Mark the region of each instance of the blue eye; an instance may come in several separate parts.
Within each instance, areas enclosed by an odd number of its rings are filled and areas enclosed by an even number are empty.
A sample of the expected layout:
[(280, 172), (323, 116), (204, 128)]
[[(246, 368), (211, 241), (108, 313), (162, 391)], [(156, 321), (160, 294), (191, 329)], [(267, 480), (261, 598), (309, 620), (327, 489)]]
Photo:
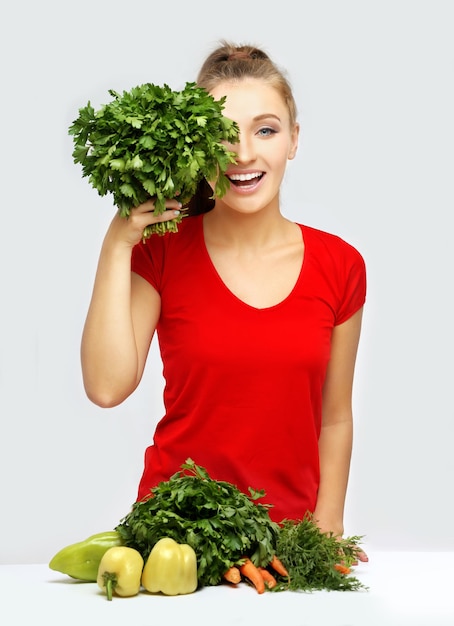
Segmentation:
[(258, 132), (259, 135), (264, 137), (268, 137), (273, 135), (276, 134), (277, 131), (274, 129), (270, 127), (262, 127)]

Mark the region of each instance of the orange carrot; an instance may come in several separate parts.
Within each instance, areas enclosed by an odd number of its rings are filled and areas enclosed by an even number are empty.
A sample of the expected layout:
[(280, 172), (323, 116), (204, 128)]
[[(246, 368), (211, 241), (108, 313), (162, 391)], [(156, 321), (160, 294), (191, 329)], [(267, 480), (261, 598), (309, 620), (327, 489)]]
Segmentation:
[(241, 577), (240, 572), (238, 568), (234, 566), (232, 566), (224, 573), (223, 578), (228, 582), (233, 584), (237, 584), (241, 581)]
[(351, 571), (351, 569), (344, 565), (340, 564), (337, 564), (334, 566), (336, 570), (345, 575), (349, 574)]
[(286, 577), (290, 577), (288, 572), (281, 561), (274, 555), (270, 563), (270, 565), (276, 572), (282, 576)]
[(246, 558), (245, 562), (239, 566), (240, 573), (245, 577), (253, 584), (259, 594), (264, 593), (265, 589), (265, 583), (260, 572), (250, 559)]
[(277, 582), (273, 575), (265, 568), (263, 567), (258, 567), (258, 569), (264, 581), (266, 586), (270, 589), (274, 588), (277, 584)]

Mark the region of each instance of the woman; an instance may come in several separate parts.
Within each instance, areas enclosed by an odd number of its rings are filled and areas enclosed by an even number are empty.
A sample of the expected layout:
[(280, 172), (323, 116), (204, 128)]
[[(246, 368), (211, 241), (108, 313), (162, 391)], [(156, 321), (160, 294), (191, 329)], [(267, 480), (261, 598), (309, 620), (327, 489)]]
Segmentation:
[(218, 99), (226, 95), (224, 115), (236, 121), (240, 130), (239, 142), (226, 147), (236, 153), (236, 163), (229, 168), (230, 188), (224, 196), (211, 201), (212, 188), (204, 181), (187, 208), (189, 216), (182, 221), (177, 232), (141, 241), (144, 227), (154, 222), (174, 219), (181, 209), (178, 199), (168, 199), (164, 214), (154, 217), (152, 199), (133, 210), (128, 220), (115, 215), (105, 236), (82, 341), (82, 366), (86, 393), (91, 400), (104, 408), (118, 405), (134, 391), (141, 380), (151, 340), (157, 330), (165, 375), (165, 413), (155, 431), (153, 444), (147, 449), (138, 498), (146, 497), (151, 487), (175, 473), (189, 456), (215, 479), (230, 481), (247, 493), (249, 486), (266, 491), (264, 502), (271, 504), (270, 515), (274, 520), (299, 519), (311, 511), (322, 530), (341, 536), (352, 443), (352, 387), (366, 283), (363, 258), (352, 246), (335, 236), (291, 221), (281, 214), (279, 193), (287, 162), (296, 156), (299, 128), (295, 103), (288, 80), (263, 51), (252, 46), (237, 46), (224, 42), (204, 62), (196, 82)]

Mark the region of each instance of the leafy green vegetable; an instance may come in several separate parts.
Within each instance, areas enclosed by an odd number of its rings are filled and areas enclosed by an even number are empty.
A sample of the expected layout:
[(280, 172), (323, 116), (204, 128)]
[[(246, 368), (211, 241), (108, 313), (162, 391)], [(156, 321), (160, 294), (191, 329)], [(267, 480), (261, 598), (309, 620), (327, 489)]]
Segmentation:
[[(109, 89), (113, 100), (96, 111), (89, 103), (79, 110), (79, 117), (73, 122), (68, 131), (74, 140), (73, 161), (82, 165), (82, 174), (102, 197), (110, 192), (121, 215), (127, 218), (132, 208), (151, 198), (155, 197), (155, 214), (161, 214), (165, 209), (165, 199), (177, 197), (184, 204), (191, 200), (202, 177), (215, 182), (214, 196), (222, 197), (230, 185), (225, 173), (229, 164), (235, 162), (235, 153), (228, 151), (223, 142), (237, 143), (239, 131), (237, 124), (222, 114), (226, 97), (216, 100), (204, 89), (188, 82), (182, 91), (172, 91), (168, 85), (158, 86), (147, 82), (121, 94)], [(144, 239), (154, 233), (176, 232), (181, 216), (172, 221), (148, 226), (144, 232)]]
[(268, 567), (274, 554), (281, 560), (290, 575), (287, 579), (269, 568), (278, 581), (272, 591), (357, 590), (366, 587), (349, 572), (338, 569), (340, 560), (349, 569), (358, 555), (360, 537), (339, 538), (322, 532), (309, 514), (300, 521), (285, 520), (279, 525), (272, 521), (268, 512), (269, 506), (256, 502), (265, 492), (249, 488), (250, 495), (243, 494), (231, 483), (212, 479), (204, 468), (187, 459), (181, 470), (152, 489), (148, 499), (136, 503), (115, 529), (125, 544), (138, 550), (145, 560), (159, 539), (169, 537), (180, 543), (188, 543), (194, 550), (197, 557), (199, 585), (216, 585), (222, 582), (223, 575), (231, 566), (240, 564), (248, 556), (256, 566)]
[(308, 514), (304, 519), (297, 521), (285, 520), (282, 524), (276, 546), (276, 553), (287, 569), (289, 576), (288, 581), (279, 581), (278, 585), (274, 590), (279, 591), (287, 589), (295, 591), (338, 590), (344, 591), (351, 590), (365, 589), (364, 585), (353, 575), (344, 573), (337, 568), (340, 560), (349, 569), (358, 556), (360, 536), (356, 536), (345, 538), (339, 538), (331, 534), (322, 533)]
[(163, 537), (170, 537), (179, 543), (188, 543), (197, 554), (199, 585), (215, 585), (220, 583), (226, 570), (247, 556), (257, 565), (267, 565), (274, 554), (280, 527), (269, 518), (268, 506), (254, 501), (264, 496), (263, 492), (250, 489), (250, 496), (245, 495), (230, 483), (211, 479), (206, 470), (188, 459), (180, 472), (153, 488), (149, 499), (135, 503), (129, 513), (116, 528), (126, 545), (137, 549), (145, 560), (158, 540)]

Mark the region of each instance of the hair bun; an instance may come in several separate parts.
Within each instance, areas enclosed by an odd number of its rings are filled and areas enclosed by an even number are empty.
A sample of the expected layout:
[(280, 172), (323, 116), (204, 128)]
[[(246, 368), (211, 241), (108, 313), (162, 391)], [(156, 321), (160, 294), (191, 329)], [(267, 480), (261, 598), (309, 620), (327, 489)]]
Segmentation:
[(243, 50), (236, 50), (234, 51), (228, 55), (227, 60), (229, 61), (234, 60), (238, 60), (249, 59), (253, 58), (249, 51)]

